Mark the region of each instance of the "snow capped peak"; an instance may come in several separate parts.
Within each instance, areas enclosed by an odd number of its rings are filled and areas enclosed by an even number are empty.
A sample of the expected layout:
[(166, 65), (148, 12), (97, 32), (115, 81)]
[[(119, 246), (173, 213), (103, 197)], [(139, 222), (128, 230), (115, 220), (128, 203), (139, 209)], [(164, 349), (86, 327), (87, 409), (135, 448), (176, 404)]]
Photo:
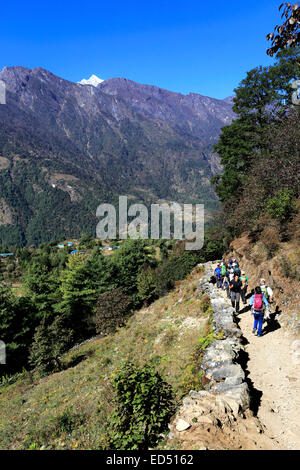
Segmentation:
[(100, 78), (93, 74), (88, 80), (84, 79), (77, 83), (84, 85), (91, 85), (95, 87), (96, 87), (105, 80), (100, 79)]

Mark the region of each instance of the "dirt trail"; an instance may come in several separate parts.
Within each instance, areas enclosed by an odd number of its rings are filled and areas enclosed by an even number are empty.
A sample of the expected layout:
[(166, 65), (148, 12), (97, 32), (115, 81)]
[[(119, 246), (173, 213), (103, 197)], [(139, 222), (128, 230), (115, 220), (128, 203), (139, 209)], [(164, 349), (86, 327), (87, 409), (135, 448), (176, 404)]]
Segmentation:
[[(247, 379), (251, 381), (257, 406), (257, 417), (265, 427), (268, 434), (280, 443), (278, 449), (293, 450), (300, 450), (300, 373), (299, 356), (293, 354), (292, 345), (296, 339), (283, 329), (275, 318), (269, 327), (265, 321), (262, 336), (258, 337), (252, 334), (253, 324), (253, 318), (248, 307), (241, 304), (240, 313), (237, 317), (240, 328), (247, 343), (245, 347), (248, 358), (246, 367), (248, 374)], [(220, 290), (225, 297), (225, 292)], [(254, 287), (250, 285), (250, 289)]]

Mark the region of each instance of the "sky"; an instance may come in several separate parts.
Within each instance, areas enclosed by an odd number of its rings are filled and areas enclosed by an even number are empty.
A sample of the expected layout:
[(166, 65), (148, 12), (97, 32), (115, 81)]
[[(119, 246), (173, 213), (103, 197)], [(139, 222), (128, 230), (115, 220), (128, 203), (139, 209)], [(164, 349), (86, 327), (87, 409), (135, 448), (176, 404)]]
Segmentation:
[(275, 25), (282, 23), (278, 9), (282, 0), (233, 0), (208, 2), (189, 0), (153, 0), (149, 1), (137, 0), (76, 1), (62, 0), (25, 1), (15, 0), (11, 2), (1, 2), (0, 13), (1, 22), (0, 33), (0, 68), (19, 65), (30, 68), (42, 67), (65, 79), (76, 82), (93, 74), (104, 80), (115, 77), (124, 77), (140, 83), (150, 84), (185, 94), (192, 92), (221, 99), (231, 95), (248, 71), (260, 65), (270, 65), (275, 61), (266, 55), (266, 49), (270, 46), (265, 36), (274, 30)]

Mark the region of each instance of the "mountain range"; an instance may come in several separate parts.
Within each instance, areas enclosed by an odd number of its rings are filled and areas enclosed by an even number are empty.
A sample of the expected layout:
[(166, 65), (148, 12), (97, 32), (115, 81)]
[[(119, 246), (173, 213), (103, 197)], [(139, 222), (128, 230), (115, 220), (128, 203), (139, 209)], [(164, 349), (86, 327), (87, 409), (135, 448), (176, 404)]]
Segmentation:
[(132, 202), (142, 202), (148, 205), (161, 200), (170, 201), (204, 203), (207, 210), (212, 210), (219, 204), (209, 181), (221, 168), (218, 156), (211, 151), (222, 127), (230, 124), (234, 116), (232, 109), (232, 98), (220, 100), (193, 93), (186, 95), (165, 90), (152, 85), (143, 85), (124, 78), (114, 78), (102, 81), (96, 77), (76, 83), (61, 78), (42, 68), (31, 69), (19, 66), (4, 68), (0, 73), (0, 79), (6, 86), (6, 104), (0, 104), (0, 246), (36, 244), (65, 236), (79, 237), (82, 232), (95, 233), (97, 221), (95, 214), (97, 206), (104, 202), (117, 204), (119, 195), (127, 195)]

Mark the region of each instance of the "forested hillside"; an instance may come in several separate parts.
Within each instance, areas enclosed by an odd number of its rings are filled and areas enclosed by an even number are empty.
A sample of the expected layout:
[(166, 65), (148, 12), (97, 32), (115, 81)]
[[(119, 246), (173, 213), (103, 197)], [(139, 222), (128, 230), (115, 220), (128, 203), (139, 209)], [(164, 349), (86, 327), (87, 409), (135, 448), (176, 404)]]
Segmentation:
[(288, 225), (297, 211), (297, 200), (299, 196), (300, 156), (300, 130), (299, 107), (292, 104), (292, 95), (294, 91), (290, 85), (300, 77), (299, 46), (278, 53), (274, 65), (269, 67), (258, 67), (250, 71), (236, 90), (233, 108), (237, 116), (231, 125), (223, 128), (219, 141), (215, 148), (219, 155), (225, 171), (213, 179), (217, 193), (222, 203), (225, 223), (231, 237), (239, 235), (244, 231), (258, 232), (262, 230), (277, 231), (279, 237), (284, 238), (294, 236), (295, 229)]
[[(146, 303), (147, 304), (167, 293), (177, 280), (184, 279), (196, 264), (207, 259), (213, 259), (223, 251), (223, 245), (208, 234), (203, 249), (198, 252), (185, 251), (185, 242), (158, 240), (129, 240), (121, 242), (120, 247), (107, 254), (100, 241), (96, 241), (86, 235), (72, 247), (59, 248), (55, 243), (42, 245), (37, 249), (19, 249), (13, 259), (1, 260), (2, 276), (0, 291), (0, 338), (6, 345), (6, 365), (0, 366), (3, 376), (20, 371), (23, 367), (40, 369), (44, 374), (60, 368), (59, 357), (72, 346), (97, 334), (106, 335), (125, 323), (132, 313)], [(72, 255), (75, 245), (78, 252)]]
[[(277, 424), (278, 440), (267, 434), (257, 418), (262, 401), (271, 418), (281, 410), (265, 402), (266, 375), (271, 398), (280, 399), (286, 424), (293, 415), (299, 376), (294, 372), (285, 327), (291, 328), (293, 337), (300, 332), (299, 292), (300, 270), (300, 105), (294, 82), (300, 79), (300, 45), (299, 32), (300, 6), (288, 4), (284, 8), (285, 23), (277, 29), (278, 35), (268, 35), (274, 46), (267, 51), (274, 59), (273, 65), (251, 69), (228, 100), (217, 100), (193, 94), (185, 96), (123, 79), (106, 80), (96, 87), (67, 82), (42, 69), (6, 68), (0, 75), (8, 85), (8, 115), (1, 104), (0, 108), (0, 238), (2, 246), (0, 262), (0, 359), (0, 370), (0, 447), (4, 449), (64, 449), (133, 450), (193, 448), (200, 449), (283, 448), (286, 442), (293, 448), (300, 442), (287, 434), (285, 443), (280, 440), (282, 423)], [(96, 206), (102, 202), (116, 202), (119, 193), (148, 204), (160, 199), (204, 203), (214, 214), (201, 250), (188, 251), (183, 240), (148, 239), (102, 240), (94, 238)], [(214, 269), (233, 255), (247, 275), (248, 291), (241, 310), (236, 296), (223, 283), (231, 275)], [(265, 327), (263, 305), (257, 309), (266, 334), (255, 336), (249, 300), (263, 277), (272, 288), (275, 300), (264, 303), (269, 309)], [(279, 366), (271, 353), (284, 335)], [(296, 367), (300, 362), (299, 340), (294, 347)], [(190, 421), (179, 427), (176, 416)], [(241, 288), (241, 271), (234, 283)], [(254, 370), (260, 389), (252, 382)], [(291, 392), (287, 411), (285, 394)]]
[(208, 212), (214, 211), (218, 205), (216, 194), (210, 184), (210, 178), (221, 170), (219, 160), (212, 150), (222, 126), (231, 122), (234, 114), (229, 103), (195, 94), (187, 96), (123, 79), (108, 80), (95, 87), (91, 85), (81, 85), (64, 80), (41, 68), (5, 67), (0, 73), (0, 79), (6, 88), (6, 104), (0, 105), (0, 246), (29, 246), (51, 241), (60, 237), (80, 237), (84, 231), (94, 235), (97, 223), (96, 210), (101, 203), (111, 203), (117, 207), (119, 195), (128, 197), (133, 202), (142, 202), (149, 205), (160, 200), (205, 203)]

